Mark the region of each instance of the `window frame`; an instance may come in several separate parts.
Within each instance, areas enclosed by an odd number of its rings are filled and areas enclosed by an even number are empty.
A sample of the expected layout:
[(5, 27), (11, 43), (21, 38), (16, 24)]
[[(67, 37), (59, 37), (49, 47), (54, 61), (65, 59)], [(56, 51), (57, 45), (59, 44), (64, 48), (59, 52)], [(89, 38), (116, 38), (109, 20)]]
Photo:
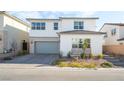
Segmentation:
[(31, 25), (31, 29), (34, 30), (45, 30), (46, 28), (46, 23), (44, 22), (32, 22)]
[(44, 22), (40, 22), (41, 25), (40, 30), (46, 30), (46, 23)]
[(76, 30), (80, 30), (84, 29), (84, 22), (82, 21), (74, 21), (74, 29)]
[(111, 30), (111, 34), (112, 36), (116, 35), (117, 31), (117, 29), (115, 28)]
[[(89, 38), (84, 39), (82, 38), (72, 38), (72, 49), (76, 48), (81, 49), (84, 43), (84, 40), (89, 40), (88, 45), (89, 43), (88, 48), (91, 48), (91, 39)], [(80, 43), (80, 41), (81, 41), (81, 42)], [(74, 47), (75, 46), (77, 47)]]
[[(59, 29), (58, 26), (59, 25), (58, 22), (54, 22), (53, 24), (53, 28), (54, 30), (58, 30)], [(58, 25), (55, 25), (56, 24)]]

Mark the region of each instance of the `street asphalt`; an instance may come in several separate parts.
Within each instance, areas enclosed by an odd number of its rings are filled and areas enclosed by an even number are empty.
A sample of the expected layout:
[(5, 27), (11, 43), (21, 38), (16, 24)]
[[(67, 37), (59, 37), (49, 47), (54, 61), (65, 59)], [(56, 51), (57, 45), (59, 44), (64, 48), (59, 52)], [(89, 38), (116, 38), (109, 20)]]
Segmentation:
[(27, 65), (23, 65), (23, 63), (21, 66), (17, 65), (13, 66), (0, 66), (0, 80), (3, 81), (123, 81), (124, 79), (124, 69), (122, 68), (118, 68), (102, 69), (86, 69), (72, 68), (68, 68), (52, 67), (47, 66), (43, 67), (37, 67), (36, 63), (35, 65), (29, 65), (27, 68)]

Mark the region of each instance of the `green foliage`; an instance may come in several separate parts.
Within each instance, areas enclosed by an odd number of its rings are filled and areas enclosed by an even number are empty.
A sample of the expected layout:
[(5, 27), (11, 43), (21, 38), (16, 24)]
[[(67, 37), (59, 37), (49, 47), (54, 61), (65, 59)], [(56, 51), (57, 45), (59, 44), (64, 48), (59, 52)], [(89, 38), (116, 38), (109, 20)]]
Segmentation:
[(66, 62), (66, 60), (64, 59), (60, 59), (55, 61), (51, 64), (54, 65), (58, 65), (62, 62)]
[(98, 59), (103, 59), (104, 55), (102, 54), (100, 54), (96, 57), (98, 57)]
[(57, 65), (60, 67), (68, 67), (68, 63), (66, 62), (61, 62)]
[(70, 67), (83, 68), (96, 68), (96, 66), (97, 66), (95, 62), (78, 62), (74, 61), (76, 62), (61, 62), (57, 65), (60, 67)]
[(82, 67), (80, 63), (78, 62), (71, 62), (71, 64), (70, 62), (68, 66), (71, 67), (76, 67), (81, 68)]
[(94, 62), (82, 62), (81, 65), (82, 63), (82, 68), (94, 68), (98, 65)]
[(109, 62), (102, 62), (104, 63), (100, 62), (92, 62), (94, 61), (90, 62), (80, 61), (80, 62), (75, 60), (69, 61), (66, 60), (68, 59), (60, 59), (56, 61), (51, 64), (54, 65), (61, 67), (70, 67), (83, 68), (94, 68), (99, 67), (108, 68), (113, 67), (113, 64)]
[(68, 58), (71, 58), (71, 51), (69, 51), (67, 55)]
[(22, 56), (28, 54), (28, 52), (26, 51), (21, 51), (17, 53), (17, 56)]
[(62, 58), (63, 52), (61, 51), (60, 50), (59, 57)]
[(81, 53), (81, 55), (80, 55), (82, 59), (85, 59), (86, 58), (86, 54), (85, 53)]
[(89, 43), (88, 45), (88, 40), (90, 39), (85, 39), (82, 47), (83, 53), (81, 54), (81, 58), (84, 59), (87, 57), (85, 52), (88, 47)]
[(101, 63), (100, 66), (104, 68), (109, 68), (113, 67), (113, 64), (109, 62), (103, 62), (105, 63)]
[(89, 54), (89, 58), (94, 58), (94, 55), (93, 54)]
[(88, 39), (85, 39), (82, 47), (82, 48), (85, 53), (86, 48), (88, 48)]

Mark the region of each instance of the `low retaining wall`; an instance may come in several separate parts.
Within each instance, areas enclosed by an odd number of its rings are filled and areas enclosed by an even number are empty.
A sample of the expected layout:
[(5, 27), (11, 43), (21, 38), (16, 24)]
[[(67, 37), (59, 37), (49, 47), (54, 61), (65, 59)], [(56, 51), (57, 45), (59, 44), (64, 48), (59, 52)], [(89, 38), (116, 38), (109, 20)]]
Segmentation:
[(105, 45), (107, 46), (103, 46), (103, 52), (106, 53), (114, 54), (119, 55), (124, 55), (124, 45)]

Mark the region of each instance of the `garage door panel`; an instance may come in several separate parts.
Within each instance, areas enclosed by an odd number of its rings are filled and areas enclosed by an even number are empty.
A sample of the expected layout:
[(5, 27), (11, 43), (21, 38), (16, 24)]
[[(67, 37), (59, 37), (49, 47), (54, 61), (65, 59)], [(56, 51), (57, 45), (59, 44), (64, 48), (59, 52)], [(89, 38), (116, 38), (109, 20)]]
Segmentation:
[(59, 43), (57, 42), (36, 42), (35, 48), (36, 52), (36, 53), (41, 54), (58, 54), (59, 52)]

